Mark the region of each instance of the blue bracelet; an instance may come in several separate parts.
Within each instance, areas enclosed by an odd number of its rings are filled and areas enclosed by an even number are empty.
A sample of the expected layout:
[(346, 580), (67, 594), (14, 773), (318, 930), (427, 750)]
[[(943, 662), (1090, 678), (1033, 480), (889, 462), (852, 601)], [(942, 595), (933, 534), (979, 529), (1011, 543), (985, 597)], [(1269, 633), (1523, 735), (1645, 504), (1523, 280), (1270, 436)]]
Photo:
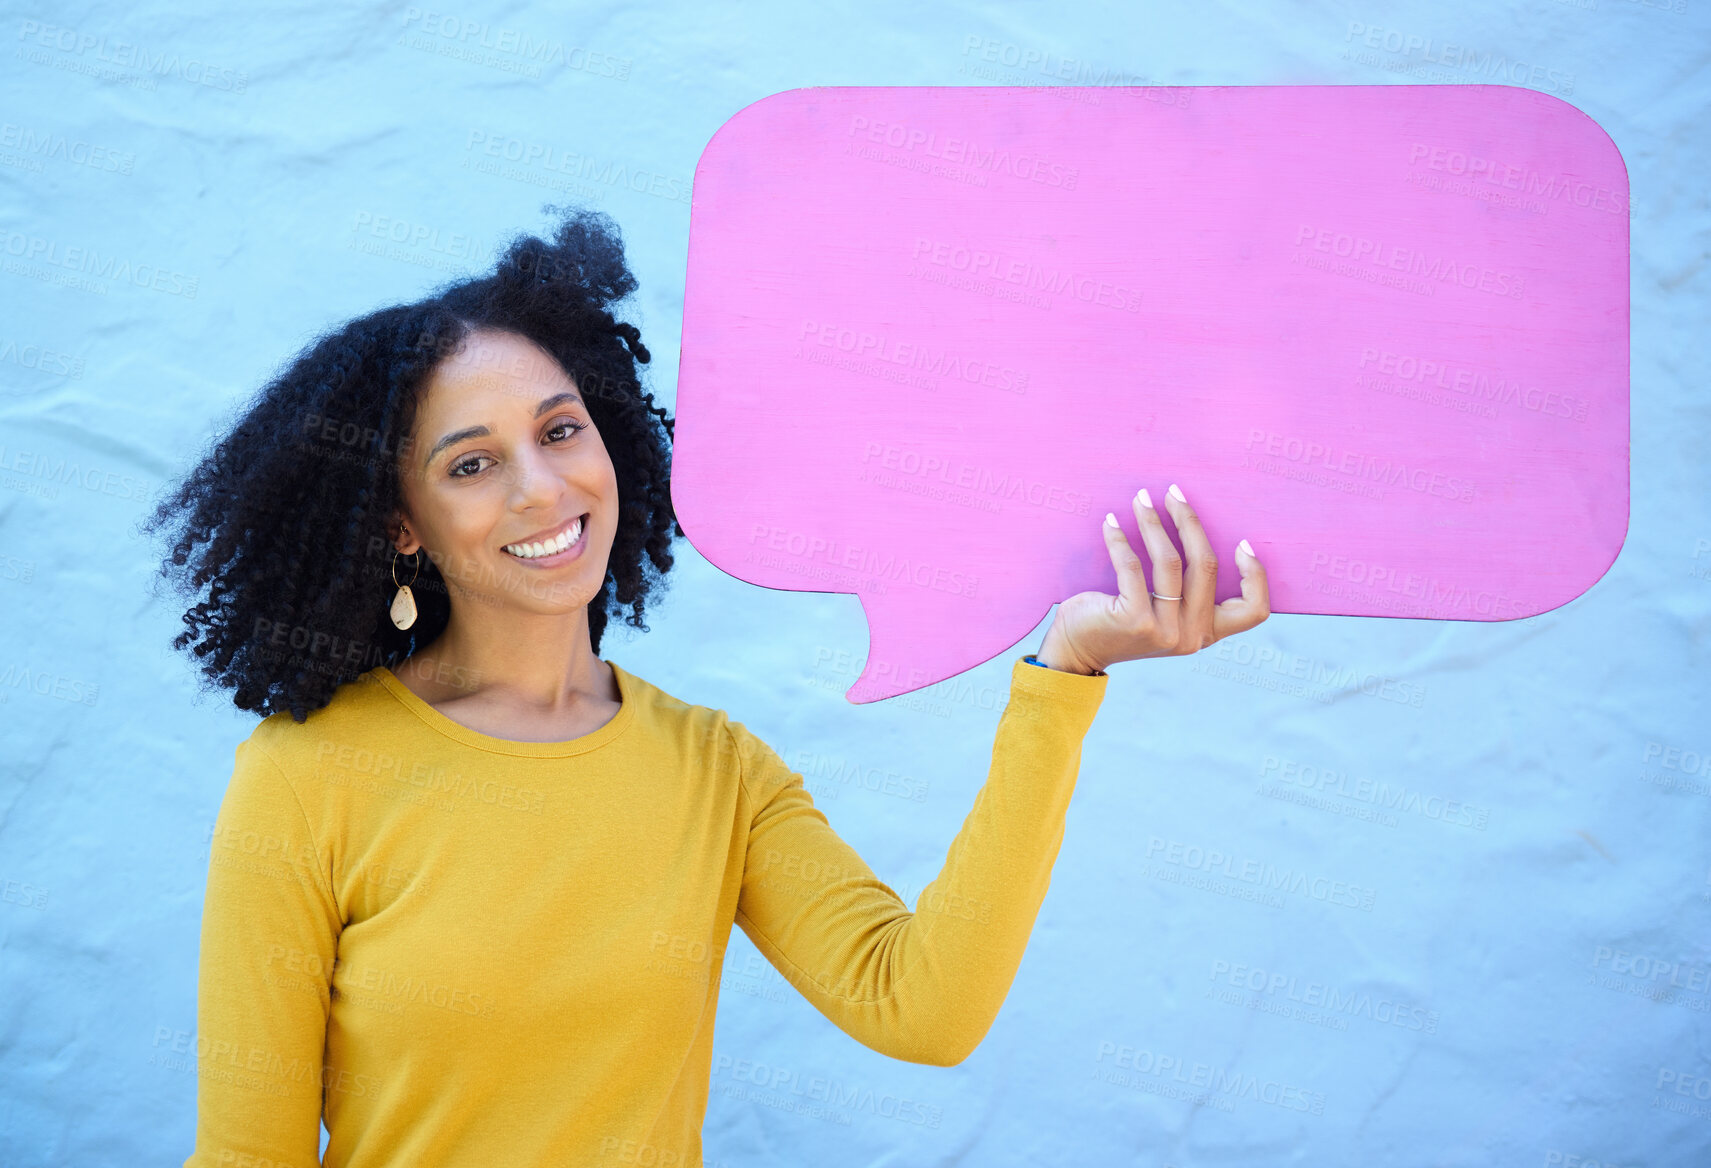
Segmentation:
[[(1026, 655), (1023, 660), (1026, 662), (1039, 667), (1050, 669), (1051, 667), (1040, 661), (1033, 655)], [(1105, 671), (1096, 671), (1095, 673), (1087, 676), (1106, 676)]]

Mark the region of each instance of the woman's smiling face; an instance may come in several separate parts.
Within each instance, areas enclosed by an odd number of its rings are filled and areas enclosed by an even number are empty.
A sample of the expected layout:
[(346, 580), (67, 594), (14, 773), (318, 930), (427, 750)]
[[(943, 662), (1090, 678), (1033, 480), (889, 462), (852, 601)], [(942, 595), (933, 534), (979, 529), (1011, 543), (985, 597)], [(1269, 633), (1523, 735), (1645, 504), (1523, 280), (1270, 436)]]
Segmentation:
[(440, 361), (424, 387), (411, 440), (401, 446), (401, 479), (409, 534), (395, 545), (406, 556), (420, 543), (441, 572), (454, 599), (462, 594), (487, 604), (545, 614), (573, 611), (595, 598), (605, 578), (620, 506), (615, 469), (577, 387), (551, 355), (520, 334), (476, 329), (459, 350)]

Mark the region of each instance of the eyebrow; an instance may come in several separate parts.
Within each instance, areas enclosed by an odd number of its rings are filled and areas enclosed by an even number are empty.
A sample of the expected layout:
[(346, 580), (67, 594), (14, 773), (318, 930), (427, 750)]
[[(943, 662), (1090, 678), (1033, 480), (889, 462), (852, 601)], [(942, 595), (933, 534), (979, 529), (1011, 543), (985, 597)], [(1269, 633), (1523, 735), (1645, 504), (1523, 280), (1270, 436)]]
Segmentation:
[[(443, 449), (470, 438), (486, 436), (492, 432), (483, 424), (454, 432), (441, 438), (429, 452), (422, 465), (425, 470)], [(586, 406), (575, 392), (565, 391), (542, 400), (536, 408), (533, 416), (537, 419), (558, 405), (568, 403)]]

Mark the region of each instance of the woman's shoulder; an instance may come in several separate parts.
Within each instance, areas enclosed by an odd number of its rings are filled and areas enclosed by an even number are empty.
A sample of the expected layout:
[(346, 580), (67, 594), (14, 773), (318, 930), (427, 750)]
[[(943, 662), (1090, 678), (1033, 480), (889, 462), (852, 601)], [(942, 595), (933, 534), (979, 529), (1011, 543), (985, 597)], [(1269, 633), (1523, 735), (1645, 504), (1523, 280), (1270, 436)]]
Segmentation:
[(390, 721), (401, 708), (389, 689), (383, 669), (376, 667), (337, 687), (327, 705), (309, 712), (301, 723), (289, 711), (280, 711), (259, 720), (243, 745), (258, 749), (288, 773), (298, 772), (329, 752), (373, 742), (376, 736), (387, 734)]
[(625, 700), (637, 703), (634, 715), (638, 721), (651, 726), (656, 734), (687, 744), (693, 749), (719, 751), (729, 747), (731, 735), (727, 727), (731, 720), (725, 709), (686, 700), (619, 664), (608, 660), (622, 675), (620, 681)]

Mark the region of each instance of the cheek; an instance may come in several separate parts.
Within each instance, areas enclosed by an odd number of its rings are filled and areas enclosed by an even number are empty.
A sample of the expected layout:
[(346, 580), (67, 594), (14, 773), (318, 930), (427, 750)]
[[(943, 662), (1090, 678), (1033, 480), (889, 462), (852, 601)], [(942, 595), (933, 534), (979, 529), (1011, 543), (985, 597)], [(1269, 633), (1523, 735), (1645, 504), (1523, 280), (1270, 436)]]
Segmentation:
[(443, 540), (454, 546), (485, 546), (502, 513), (502, 508), (492, 506), (487, 500), (477, 499), (472, 492), (464, 492), (453, 501), (446, 501), (442, 507), (443, 514), (439, 529)]

